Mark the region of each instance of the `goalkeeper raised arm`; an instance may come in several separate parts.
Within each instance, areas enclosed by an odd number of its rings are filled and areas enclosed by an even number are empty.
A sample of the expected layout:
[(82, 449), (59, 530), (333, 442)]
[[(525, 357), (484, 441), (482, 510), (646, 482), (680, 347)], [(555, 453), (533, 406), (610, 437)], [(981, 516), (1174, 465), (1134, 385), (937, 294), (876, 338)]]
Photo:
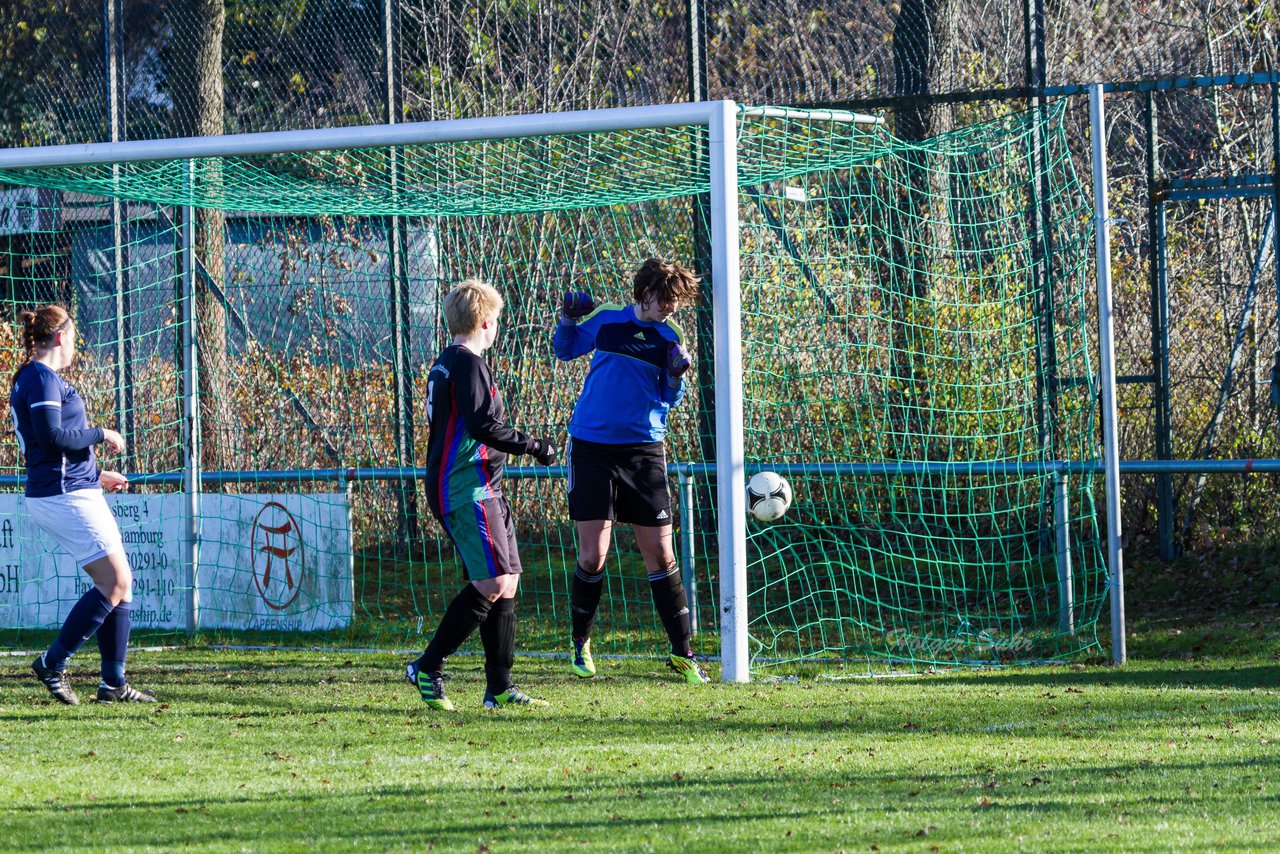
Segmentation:
[(566, 458), (569, 469), (569, 512), (577, 527), (578, 560), (571, 586), (572, 672), (586, 679), (596, 674), (590, 651), (590, 635), (601, 597), (603, 572), (615, 521), (631, 525), (648, 572), (653, 601), (671, 642), (668, 664), (689, 684), (704, 684), (708, 678), (691, 653), (688, 601), (673, 551), (671, 505), (664, 444), (668, 412), (685, 397), (685, 375), (692, 362), (679, 327), (670, 319), (680, 307), (696, 301), (698, 278), (678, 264), (650, 258), (633, 275), (633, 305), (596, 305), (586, 292), (566, 293), (553, 339), (556, 356), (566, 361), (591, 354), (591, 364), (570, 422)]
[(429, 508), (455, 546), (470, 581), (451, 602), (423, 655), (406, 666), (406, 679), (418, 689), (421, 697), (431, 708), (453, 710), (443, 683), (445, 662), (479, 625), (485, 654), (486, 690), (483, 706), (546, 704), (516, 689), (511, 678), (516, 623), (514, 604), (521, 567), (510, 506), (501, 488), (504, 463), (509, 454), (529, 454), (545, 466), (555, 463), (557, 450), (549, 440), (529, 437), (505, 423), (505, 408), (490, 369), (482, 356), (496, 338), (503, 299), (493, 286), (471, 278), (451, 289), (444, 299), (444, 311), (453, 342), (438, 355), (428, 375), (428, 415), (430, 423), (426, 490)]

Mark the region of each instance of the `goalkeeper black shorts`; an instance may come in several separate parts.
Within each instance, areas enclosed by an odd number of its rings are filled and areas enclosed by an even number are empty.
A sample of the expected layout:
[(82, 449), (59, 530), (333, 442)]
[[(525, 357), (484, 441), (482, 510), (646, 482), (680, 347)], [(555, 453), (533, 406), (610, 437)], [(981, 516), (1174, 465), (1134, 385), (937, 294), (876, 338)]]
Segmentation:
[(566, 451), (566, 462), (569, 470), (568, 499), (570, 517), (576, 521), (610, 520), (647, 527), (661, 527), (673, 524), (664, 443), (603, 444), (570, 437)]

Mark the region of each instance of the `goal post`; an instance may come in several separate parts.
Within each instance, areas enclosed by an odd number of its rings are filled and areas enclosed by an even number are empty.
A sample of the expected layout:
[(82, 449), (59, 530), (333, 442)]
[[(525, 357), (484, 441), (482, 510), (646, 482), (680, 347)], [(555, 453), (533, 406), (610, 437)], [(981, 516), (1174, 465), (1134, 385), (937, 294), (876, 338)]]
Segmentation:
[(713, 102), (709, 122), (709, 149), (711, 168), (711, 223), (716, 404), (717, 490), (719, 509), (719, 555), (721, 591), (721, 640), (722, 680), (728, 682), (749, 682), (747, 583), (745, 463), (743, 435), (743, 385), (740, 270), (739, 265), (737, 141), (735, 104), (729, 101)]

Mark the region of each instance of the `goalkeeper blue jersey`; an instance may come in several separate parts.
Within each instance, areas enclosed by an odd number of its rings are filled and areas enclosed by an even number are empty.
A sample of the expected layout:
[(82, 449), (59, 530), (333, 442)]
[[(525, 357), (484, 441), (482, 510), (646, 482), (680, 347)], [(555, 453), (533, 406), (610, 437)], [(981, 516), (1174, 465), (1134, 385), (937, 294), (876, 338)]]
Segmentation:
[(553, 342), (558, 359), (567, 361), (595, 352), (569, 425), (569, 436), (583, 440), (606, 444), (651, 443), (664, 441), (669, 410), (683, 399), (685, 391), (684, 379), (674, 386), (668, 383), (667, 364), (670, 347), (681, 342), (682, 332), (672, 321), (654, 322), (637, 319), (634, 306), (604, 304), (574, 325), (557, 324)]

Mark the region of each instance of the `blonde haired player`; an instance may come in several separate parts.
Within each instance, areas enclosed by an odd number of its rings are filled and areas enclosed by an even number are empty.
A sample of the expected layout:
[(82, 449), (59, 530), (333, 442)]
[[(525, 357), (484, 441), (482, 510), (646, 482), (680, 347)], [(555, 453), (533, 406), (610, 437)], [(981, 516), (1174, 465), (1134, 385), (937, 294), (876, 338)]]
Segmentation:
[(483, 281), (469, 279), (451, 289), (444, 299), (444, 311), (453, 342), (438, 355), (429, 372), (427, 409), (430, 423), (426, 491), (430, 509), (454, 545), (470, 581), (449, 605), (425, 653), (406, 667), (406, 677), (430, 708), (453, 710), (443, 683), (445, 661), (479, 626), (485, 652), (486, 690), (483, 706), (546, 704), (519, 691), (511, 680), (516, 622), (514, 604), (521, 568), (509, 503), (501, 488), (504, 464), (509, 454), (530, 454), (542, 465), (554, 465), (557, 450), (549, 440), (532, 438), (506, 424), (503, 402), (483, 353), (495, 343), (503, 300), (497, 290)]

